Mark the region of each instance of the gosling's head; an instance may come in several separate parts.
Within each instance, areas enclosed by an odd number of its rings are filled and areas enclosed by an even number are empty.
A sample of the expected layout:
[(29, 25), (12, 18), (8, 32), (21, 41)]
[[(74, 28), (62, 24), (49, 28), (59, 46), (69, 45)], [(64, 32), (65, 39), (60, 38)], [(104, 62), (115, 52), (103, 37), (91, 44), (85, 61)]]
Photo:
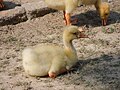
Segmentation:
[(63, 39), (70, 41), (73, 41), (71, 40), (81, 38), (85, 38), (89, 37), (82, 32), (84, 32), (82, 28), (76, 26), (70, 25), (72, 26), (66, 26), (64, 30), (63, 37)]
[(102, 2), (98, 9), (99, 14), (102, 21), (102, 25), (105, 26), (107, 24), (107, 20), (110, 13), (110, 7), (108, 3), (106, 2)]

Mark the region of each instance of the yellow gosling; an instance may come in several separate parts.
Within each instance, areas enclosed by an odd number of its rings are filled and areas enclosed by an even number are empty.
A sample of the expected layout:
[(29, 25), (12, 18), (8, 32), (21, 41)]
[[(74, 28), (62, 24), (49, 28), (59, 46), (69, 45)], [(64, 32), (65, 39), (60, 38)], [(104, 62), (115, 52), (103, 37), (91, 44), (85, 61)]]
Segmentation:
[(81, 0), (81, 3), (87, 5), (94, 5), (99, 14), (102, 21), (102, 25), (106, 25), (107, 24), (107, 20), (110, 13), (110, 7), (108, 3), (107, 2), (103, 2), (100, 0)]
[(78, 26), (67, 26), (64, 31), (63, 35), (63, 39), (64, 47), (58, 45), (50, 44), (41, 45), (37, 45), (33, 47), (28, 47), (24, 49), (22, 53), (23, 65), (24, 69), (26, 73), (32, 76), (44, 76), (49, 75), (49, 77), (54, 78), (58, 75), (62, 73), (67, 71), (68, 70), (73, 66), (75, 65), (75, 64), (78, 60), (77, 54), (75, 49), (72, 43), (72, 40), (80, 38), (83, 38), (88, 37), (81, 32), (83, 31), (82, 29), (77, 27)]
[(71, 16), (71, 13), (78, 5), (80, 1), (81, 0), (45, 0), (45, 4), (46, 3), (48, 7), (58, 10), (63, 10), (64, 16), (65, 21), (66, 25), (71, 25), (71, 18), (70, 20)]

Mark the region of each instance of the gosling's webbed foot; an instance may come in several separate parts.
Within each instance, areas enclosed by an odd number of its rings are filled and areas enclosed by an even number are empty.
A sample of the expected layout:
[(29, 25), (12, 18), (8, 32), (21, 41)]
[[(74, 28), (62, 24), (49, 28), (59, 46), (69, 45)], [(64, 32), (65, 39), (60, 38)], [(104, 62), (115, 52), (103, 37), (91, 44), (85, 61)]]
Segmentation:
[(49, 72), (49, 77), (54, 79), (56, 77), (56, 73), (52, 72), (50, 74)]

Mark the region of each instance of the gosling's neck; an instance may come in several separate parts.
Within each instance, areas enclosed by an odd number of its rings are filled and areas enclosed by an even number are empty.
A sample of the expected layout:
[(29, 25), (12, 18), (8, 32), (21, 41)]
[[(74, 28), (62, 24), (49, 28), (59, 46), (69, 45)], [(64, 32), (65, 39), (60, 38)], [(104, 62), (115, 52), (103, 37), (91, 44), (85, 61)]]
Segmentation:
[(102, 1), (100, 0), (96, 0), (95, 6), (97, 10), (98, 10), (101, 5)]
[(66, 55), (69, 60), (66, 61), (67, 65), (66, 66), (67, 71), (68, 70), (73, 66), (74, 66), (77, 61), (78, 60), (76, 51), (73, 45), (72, 46), (72, 41), (67, 40), (63, 40), (64, 44), (64, 48), (65, 52)]
[(72, 40), (68, 40), (64, 39), (63, 38), (64, 46), (65, 53), (70, 60), (77, 60), (77, 54), (75, 49), (72, 43)]

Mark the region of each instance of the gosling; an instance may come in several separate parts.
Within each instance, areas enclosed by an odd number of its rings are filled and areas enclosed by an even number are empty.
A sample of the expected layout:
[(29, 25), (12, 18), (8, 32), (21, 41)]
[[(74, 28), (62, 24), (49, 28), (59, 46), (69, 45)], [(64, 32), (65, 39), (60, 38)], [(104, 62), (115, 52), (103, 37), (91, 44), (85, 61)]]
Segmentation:
[(80, 38), (84, 38), (88, 37), (84, 34), (82, 29), (77, 27), (78, 26), (74, 26), (70, 25), (72, 26), (67, 26), (64, 30), (63, 35), (63, 39), (64, 47), (57, 45), (51, 44), (39, 45), (41, 44), (32, 47), (28, 47), (24, 49), (22, 53), (23, 65), (24, 69), (26, 73), (32, 76), (44, 76), (49, 75), (49, 77), (54, 78), (58, 75), (63, 73), (67, 71), (68, 69), (69, 71), (71, 67), (75, 65), (75, 64), (78, 60), (77, 54), (75, 49), (72, 43), (73, 40), (76, 39)]

